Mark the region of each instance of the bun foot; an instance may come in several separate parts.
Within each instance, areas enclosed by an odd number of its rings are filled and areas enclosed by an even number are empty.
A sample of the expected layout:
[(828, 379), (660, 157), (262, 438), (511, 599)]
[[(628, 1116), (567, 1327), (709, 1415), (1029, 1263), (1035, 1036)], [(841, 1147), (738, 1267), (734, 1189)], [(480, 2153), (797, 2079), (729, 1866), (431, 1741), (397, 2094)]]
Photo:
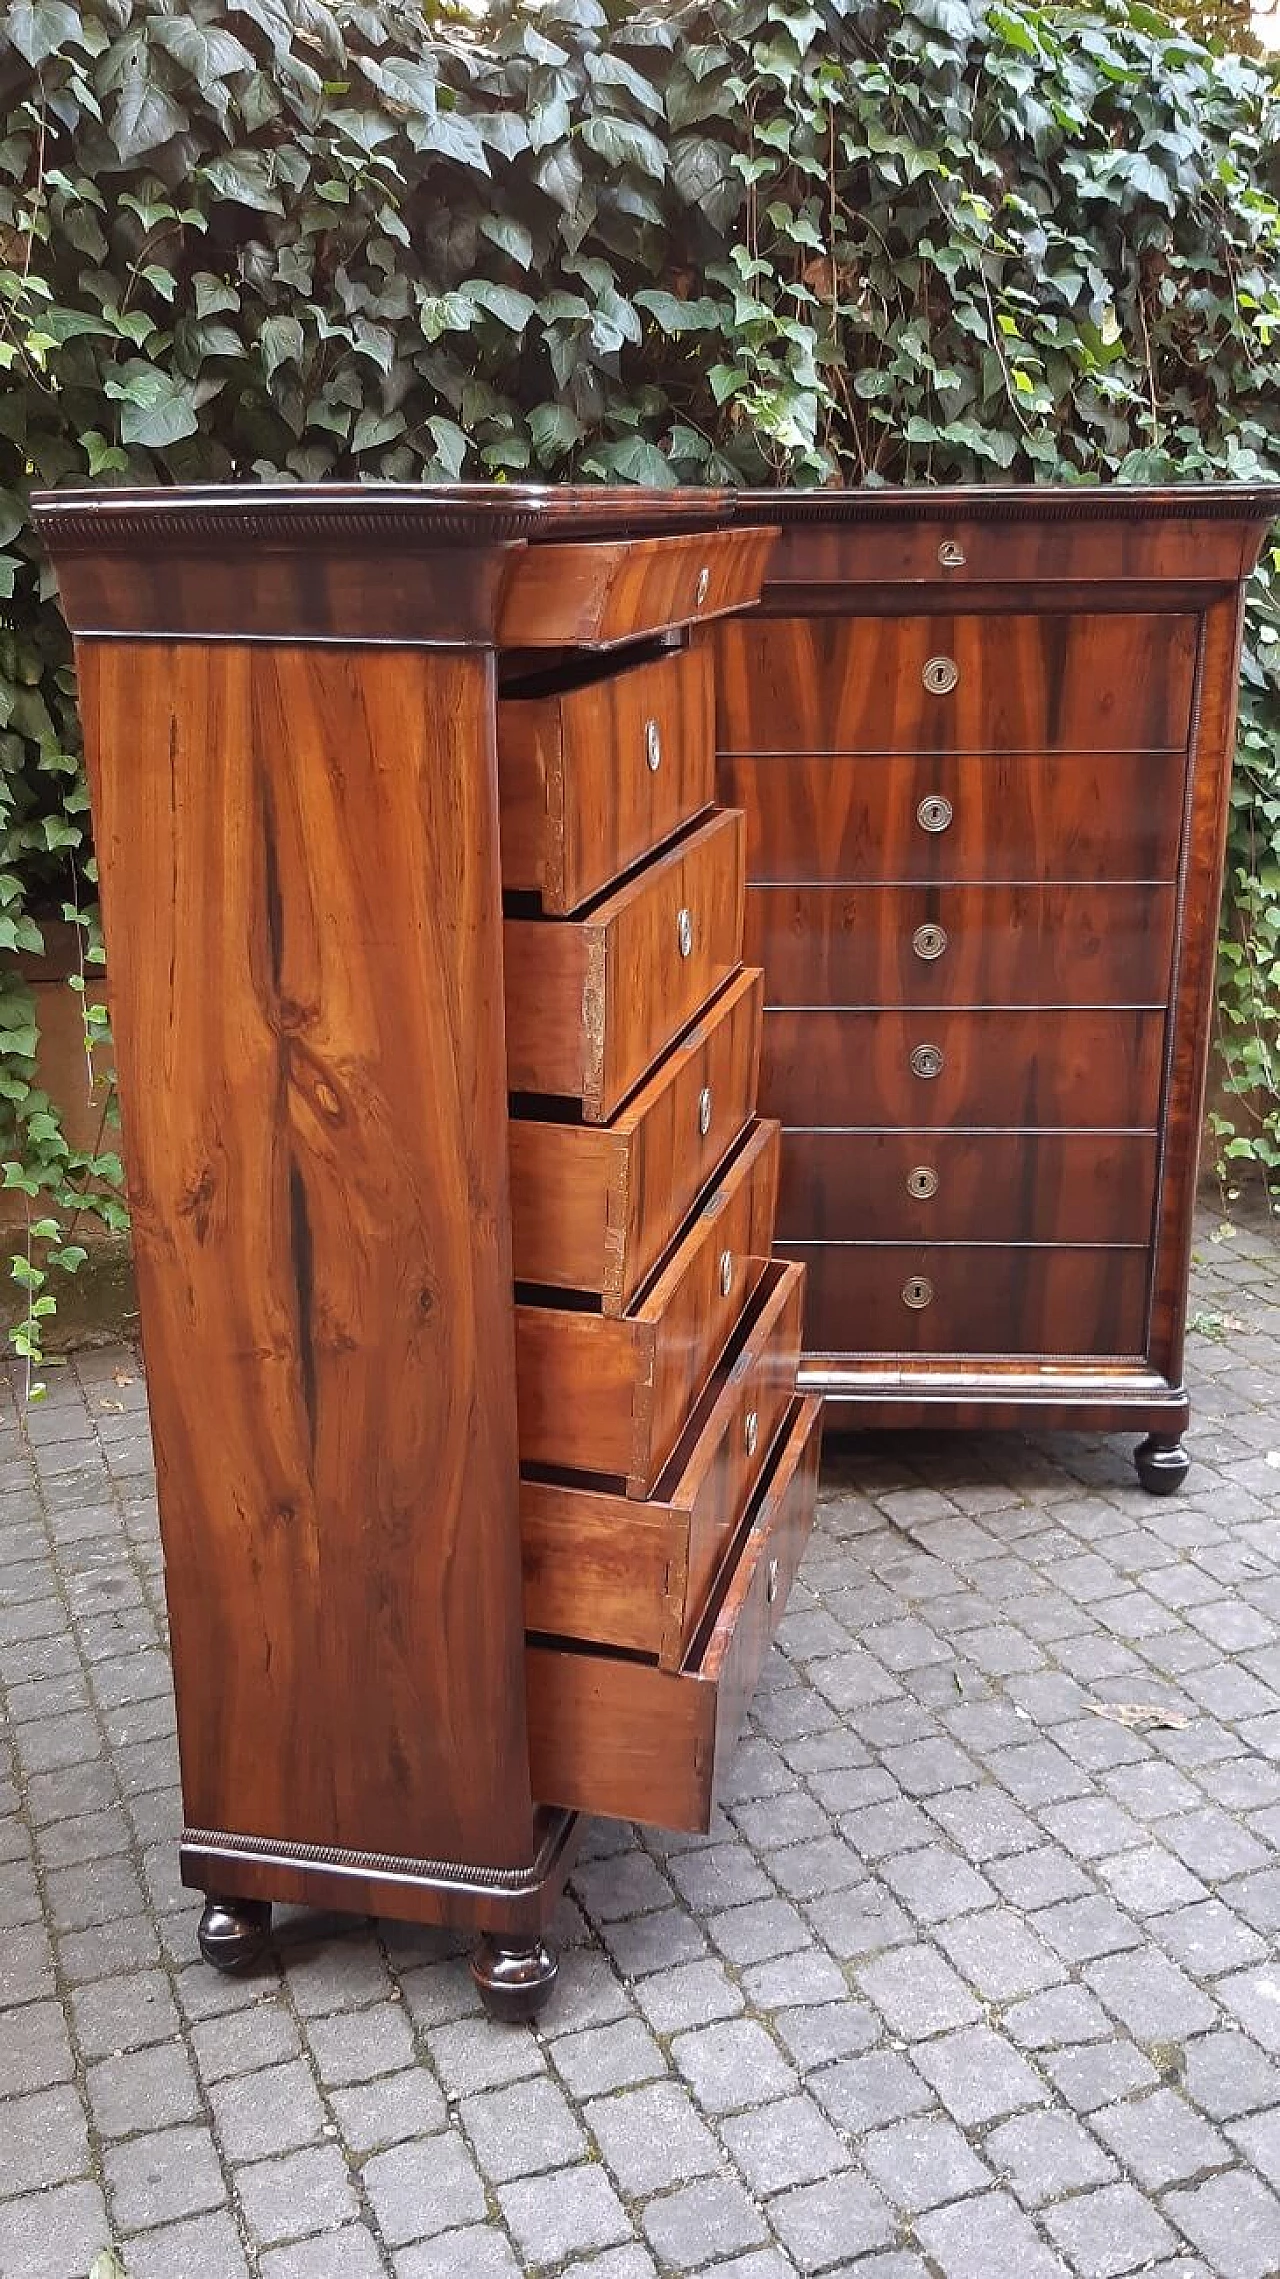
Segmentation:
[(1135, 1450), (1134, 1459), (1140, 1483), (1145, 1491), (1154, 1495), (1171, 1495), (1180, 1488), (1190, 1467), (1190, 1459), (1180, 1437), (1170, 1437), (1153, 1434), (1144, 1439)]
[(542, 1940), (519, 1941), (485, 1937), (473, 1953), (470, 1967), (486, 2010), (493, 2019), (508, 2023), (521, 2023), (538, 2015), (550, 1994), (558, 1974), (558, 1961)]
[(239, 1899), (225, 1899), (209, 1896), (202, 1914), (197, 1934), (201, 1954), (206, 1961), (225, 1974), (245, 1973), (260, 1959), (269, 1942), (272, 1914), (271, 1902)]

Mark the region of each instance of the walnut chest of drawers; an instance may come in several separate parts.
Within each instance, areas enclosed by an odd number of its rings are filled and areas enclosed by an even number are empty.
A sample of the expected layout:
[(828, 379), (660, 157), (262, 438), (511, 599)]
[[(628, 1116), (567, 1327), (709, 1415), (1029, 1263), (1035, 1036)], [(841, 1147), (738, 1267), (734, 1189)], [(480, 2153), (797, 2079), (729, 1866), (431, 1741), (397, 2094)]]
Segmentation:
[(40, 508), (76, 641), (101, 876), (172, 1632), (184, 1799), (183, 1877), (208, 1894), (201, 1943), (212, 1961), (242, 1966), (265, 1939), (273, 1899), (460, 1924), (486, 1934), (473, 1966), (492, 2009), (528, 2015), (555, 1975), (542, 1935), (572, 1858), (579, 1810), (700, 1829), (798, 1563), (814, 1507), (819, 1403), (796, 1395), (804, 1268), (774, 1258), (779, 1128), (756, 1114), (763, 981), (744, 959), (744, 816), (716, 802), (712, 622), (756, 602), (773, 533), (733, 522), (723, 495), (384, 488), (61, 494)]
[(1243, 587), (1280, 492), (1192, 485), (1163, 491), (1077, 489), (758, 494), (738, 510), (782, 525), (760, 610), (718, 632), (719, 796), (747, 814), (746, 955), (766, 972), (761, 1105), (783, 1124), (778, 1250), (809, 1266), (805, 1384), (827, 1395), (834, 1424), (1137, 1427), (1139, 1477), (1152, 1491), (1174, 1488), (1185, 1472), (1182, 1350), (1193, 1200), (1212, 1010), (1215, 943), (1233, 744)]

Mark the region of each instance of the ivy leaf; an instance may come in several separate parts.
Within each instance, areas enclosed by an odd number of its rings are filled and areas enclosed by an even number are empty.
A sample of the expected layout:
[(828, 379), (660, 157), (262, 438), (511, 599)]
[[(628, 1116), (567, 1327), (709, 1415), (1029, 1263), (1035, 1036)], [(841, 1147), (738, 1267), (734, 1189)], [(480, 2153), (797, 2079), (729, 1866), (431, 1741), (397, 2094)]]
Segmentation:
[(584, 178), (581, 162), (568, 143), (549, 151), (534, 169), (534, 182), (568, 215), (578, 210), (582, 197)]
[(351, 449), (357, 453), (376, 448), (398, 438), (407, 431), (407, 423), (401, 412), (381, 412), (366, 410), (358, 416), (351, 438)]
[(5, 28), (14, 47), (29, 65), (36, 68), (63, 46), (81, 35), (81, 11), (60, 0), (15, 0), (6, 15)]
[(300, 320), (291, 316), (271, 316), (264, 321), (258, 337), (267, 378), (271, 379), (283, 363), (291, 363), (300, 367), (304, 354), (304, 334)]
[(259, 212), (283, 216), (283, 204), (273, 184), (269, 161), (258, 152), (243, 151), (233, 155), (214, 158), (203, 168), (203, 179), (216, 198), (243, 205)]
[(190, 123), (188, 115), (147, 71), (139, 69), (126, 79), (112, 119), (110, 131), (119, 160), (126, 164), (186, 131)]
[(204, 86), (242, 71), (253, 71), (256, 67), (253, 55), (232, 33), (212, 22), (198, 22), (190, 16), (177, 14), (170, 16), (155, 16), (149, 20), (149, 41), (171, 55), (199, 85)]
[(534, 448), (541, 459), (553, 459), (562, 457), (583, 439), (584, 431), (581, 423), (567, 405), (559, 403), (545, 403), (534, 408), (529, 415), (529, 426)]
[(533, 235), (524, 223), (512, 215), (494, 213), (482, 216), (479, 225), (482, 234), (512, 258), (521, 269), (528, 270), (533, 260)]
[(431, 415), (426, 423), (436, 445), (437, 453), (450, 479), (457, 479), (463, 468), (469, 443), (466, 433), (453, 421), (439, 415)]
[(536, 303), (526, 294), (516, 289), (482, 279), (470, 279), (464, 289), (470, 298), (513, 332), (522, 333), (536, 312)]
[(124, 367), (124, 377), (105, 381), (104, 394), (121, 404), (120, 429), (122, 442), (158, 450), (199, 431), (194, 385), (177, 375), (136, 360)]
[(610, 166), (634, 165), (654, 179), (663, 182), (667, 172), (667, 156), (662, 143), (652, 131), (635, 122), (612, 115), (603, 115), (586, 119), (581, 130), (583, 143)]

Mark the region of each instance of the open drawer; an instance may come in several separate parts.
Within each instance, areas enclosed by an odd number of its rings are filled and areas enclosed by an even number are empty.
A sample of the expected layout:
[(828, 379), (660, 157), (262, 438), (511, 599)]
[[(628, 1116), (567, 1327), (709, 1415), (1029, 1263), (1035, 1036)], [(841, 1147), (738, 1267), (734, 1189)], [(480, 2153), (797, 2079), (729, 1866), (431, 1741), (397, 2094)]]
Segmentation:
[(607, 646), (720, 616), (757, 603), (776, 532), (769, 528), (750, 528), (586, 540), (531, 546), (513, 559), (500, 611), (498, 641), (504, 649), (549, 646)]
[(779, 1622), (812, 1524), (819, 1464), (821, 1403), (811, 1399), (795, 1402), (775, 1455), (728, 1561), (708, 1619), (678, 1671), (588, 1650), (530, 1644), (525, 1657), (532, 1786), (540, 1802), (692, 1832), (709, 1828), (717, 1787)]
[(773, 1237), (778, 1173), (778, 1125), (757, 1121), (725, 1169), (712, 1194), (628, 1312), (618, 1318), (563, 1306), (516, 1305), (516, 1359), (520, 1464), (589, 1473), (608, 1482), (624, 1482), (631, 1497), (649, 1495), (767, 1265)]
[(738, 967), (744, 920), (743, 817), (735, 811), (720, 810), (575, 918), (512, 918), (504, 924), (504, 980), (509, 1092), (577, 1099), (587, 1122), (605, 1122), (650, 1069), (656, 1059)]
[(793, 1399), (801, 1345), (803, 1268), (770, 1265), (736, 1335), (651, 1498), (642, 1502), (567, 1484), (524, 1481), (520, 1492), (526, 1630), (655, 1656), (664, 1666), (679, 1669), (731, 1543), (735, 1539)]
[(597, 1295), (606, 1314), (621, 1314), (672, 1240), (703, 1187), (744, 1130), (756, 1103), (764, 980), (757, 969), (740, 972), (668, 1052), (649, 1079), (605, 1126), (514, 1116), (509, 1125), (513, 1267), (516, 1282)]

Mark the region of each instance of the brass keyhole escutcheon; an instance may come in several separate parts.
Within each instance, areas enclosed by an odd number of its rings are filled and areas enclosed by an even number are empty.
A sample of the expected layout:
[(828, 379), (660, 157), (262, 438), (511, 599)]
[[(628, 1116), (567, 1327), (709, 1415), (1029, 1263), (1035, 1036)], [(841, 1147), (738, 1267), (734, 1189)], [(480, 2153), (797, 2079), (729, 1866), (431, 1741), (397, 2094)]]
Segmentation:
[(943, 568), (950, 569), (963, 567), (967, 561), (963, 547), (956, 540), (944, 540), (938, 547), (938, 562)]
[(651, 719), (646, 722), (645, 735), (645, 751), (646, 763), (649, 771), (655, 773), (659, 770), (662, 758), (660, 728), (656, 719)]
[(934, 1079), (940, 1074), (944, 1066), (944, 1055), (941, 1049), (931, 1044), (917, 1046), (911, 1053), (910, 1063), (913, 1074), (922, 1079)]
[(700, 1093), (698, 1107), (698, 1123), (700, 1135), (705, 1138), (709, 1131), (712, 1119), (713, 1097), (711, 1087), (705, 1086)]
[(719, 1267), (719, 1285), (722, 1296), (728, 1297), (732, 1289), (734, 1273), (734, 1261), (732, 1252), (727, 1249), (721, 1255)]
[(907, 1175), (906, 1184), (907, 1192), (913, 1199), (928, 1200), (936, 1195), (939, 1183), (937, 1171), (928, 1165), (919, 1165), (912, 1168)]
[(945, 832), (953, 820), (954, 810), (950, 800), (940, 794), (927, 796), (919, 802), (917, 809), (917, 821), (924, 830), (931, 833)]
[(928, 659), (922, 669), (922, 681), (926, 691), (937, 696), (951, 693), (957, 686), (960, 678), (959, 669), (954, 659), (944, 655), (938, 655)]
[(747, 1457), (753, 1456), (757, 1447), (759, 1420), (757, 1411), (753, 1409), (747, 1414), (744, 1424), (744, 1442)]
[(948, 947), (948, 938), (944, 928), (937, 924), (929, 923), (917, 927), (912, 938), (913, 951), (920, 959), (930, 962), (940, 957)]
[(913, 1276), (905, 1283), (902, 1293), (903, 1302), (910, 1310), (922, 1310), (932, 1302), (934, 1295), (934, 1288), (928, 1278), (923, 1276)]
[(686, 907), (679, 911), (677, 919), (677, 931), (679, 952), (682, 957), (686, 958), (691, 954), (694, 940), (694, 925), (691, 911)]
[(695, 590), (695, 606), (701, 607), (706, 600), (709, 591), (710, 581), (710, 567), (705, 565), (699, 569)]
[(775, 1603), (778, 1595), (780, 1576), (779, 1559), (775, 1557), (770, 1559), (767, 1570), (766, 1589), (767, 1604), (771, 1605)]

